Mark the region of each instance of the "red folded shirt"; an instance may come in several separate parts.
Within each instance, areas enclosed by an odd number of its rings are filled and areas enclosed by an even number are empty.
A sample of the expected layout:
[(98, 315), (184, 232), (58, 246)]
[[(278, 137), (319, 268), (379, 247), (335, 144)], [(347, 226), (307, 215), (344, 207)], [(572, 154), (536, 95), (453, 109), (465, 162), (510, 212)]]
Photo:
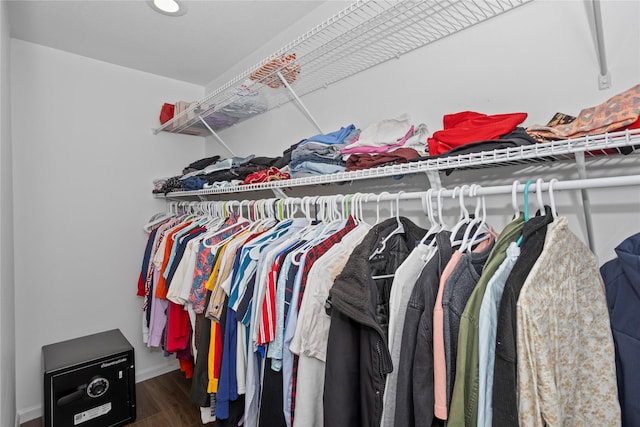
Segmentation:
[(440, 155), (454, 148), (468, 143), (489, 140), (493, 140), (497, 139), (501, 136), (511, 132), (521, 123), (527, 118), (527, 113), (511, 113), (507, 114), (489, 115), (470, 111), (466, 111), (448, 115), (445, 115), (443, 119), (444, 129), (436, 132), (428, 139), (428, 145), (429, 155)]
[(253, 184), (274, 181), (279, 180), (283, 180), (290, 179), (290, 175), (288, 173), (280, 171), (277, 167), (271, 167), (270, 168), (253, 173), (249, 174), (240, 185)]

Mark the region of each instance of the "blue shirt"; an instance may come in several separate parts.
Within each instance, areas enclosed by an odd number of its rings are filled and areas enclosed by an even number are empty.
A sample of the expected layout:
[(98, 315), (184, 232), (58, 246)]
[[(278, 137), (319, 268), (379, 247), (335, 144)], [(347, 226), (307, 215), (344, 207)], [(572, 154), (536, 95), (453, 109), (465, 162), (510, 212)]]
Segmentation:
[(505, 259), (488, 282), (482, 301), (479, 314), (479, 377), (478, 400), (478, 427), (492, 427), (492, 406), (493, 378), (495, 358), (495, 347), (499, 307), (506, 282), (520, 254), (520, 247), (513, 241), (507, 249)]

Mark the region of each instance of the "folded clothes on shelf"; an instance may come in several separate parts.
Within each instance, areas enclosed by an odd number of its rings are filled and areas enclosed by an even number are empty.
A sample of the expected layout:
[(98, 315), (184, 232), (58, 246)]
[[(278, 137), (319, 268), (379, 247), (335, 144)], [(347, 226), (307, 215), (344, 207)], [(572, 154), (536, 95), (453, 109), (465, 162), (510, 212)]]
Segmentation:
[(290, 166), (290, 173), (293, 178), (296, 178), (308, 176), (324, 175), (328, 174), (344, 172), (347, 167), (343, 164), (335, 164), (312, 161), (304, 161), (293, 167)]
[(374, 152), (382, 152), (387, 151), (392, 147), (401, 146), (413, 135), (414, 129), (407, 114), (403, 114), (396, 118), (382, 120), (368, 126), (360, 132), (359, 136), (341, 150), (343, 154)]
[(183, 169), (183, 174), (203, 169), (212, 164), (216, 163), (220, 158), (219, 154), (211, 157), (204, 158), (193, 162)]
[(465, 111), (452, 114), (448, 114), (443, 117), (443, 129), (435, 132), (428, 140), (428, 149), (429, 155), (439, 155), (449, 151), (459, 146), (474, 142), (499, 139), (502, 136), (511, 132), (521, 123), (527, 118), (527, 113), (512, 113), (491, 115), (470, 111)]
[(640, 84), (612, 97), (599, 105), (581, 110), (577, 117), (569, 123), (552, 126), (546, 125), (532, 125), (527, 128), (527, 132), (538, 139), (553, 140), (582, 137), (588, 135), (602, 134), (627, 129), (640, 128)]
[(302, 141), (299, 145), (304, 145), (310, 142), (318, 142), (326, 144), (343, 144), (347, 138), (351, 135), (355, 135), (354, 133), (356, 130), (355, 125), (351, 124), (350, 125), (343, 127), (336, 131), (325, 134), (318, 134), (310, 137)]
[(271, 167), (248, 175), (240, 185), (254, 184), (259, 183), (275, 181), (284, 180), (290, 179), (290, 174), (282, 171), (274, 167)]
[(239, 121), (238, 117), (233, 117), (219, 111), (214, 111), (202, 116), (202, 118), (213, 130), (217, 130), (225, 128), (231, 126)]
[(346, 171), (352, 171), (384, 166), (396, 164), (405, 163), (412, 159), (419, 157), (419, 153), (413, 148), (402, 147), (394, 150), (383, 153), (367, 153), (351, 154), (346, 162)]
[(300, 65), (296, 60), (296, 53), (290, 53), (290, 54), (278, 56), (271, 59), (257, 70), (251, 73), (249, 77), (250, 79), (266, 85), (272, 88), (278, 88), (282, 86), (283, 82), (277, 74), (279, 72), (288, 84), (292, 84), (300, 73)]
[(230, 117), (234, 117), (239, 119), (251, 117), (265, 112), (268, 108), (267, 100), (261, 92), (251, 88), (252, 82), (248, 81), (241, 85), (236, 92), (236, 96), (235, 100), (220, 109), (219, 111)]

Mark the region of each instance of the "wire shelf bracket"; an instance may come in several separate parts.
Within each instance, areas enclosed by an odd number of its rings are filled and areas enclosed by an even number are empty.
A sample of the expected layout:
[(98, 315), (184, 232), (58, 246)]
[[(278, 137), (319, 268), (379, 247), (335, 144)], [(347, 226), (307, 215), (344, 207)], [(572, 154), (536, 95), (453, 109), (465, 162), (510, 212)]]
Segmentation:
[(593, 22), (593, 26), (592, 30), (595, 34), (595, 45), (599, 68), (598, 83), (600, 91), (611, 87), (611, 77), (608, 69), (607, 62), (604, 39), (604, 35), (602, 23), (602, 17), (601, 13), (600, 0), (586, 0), (590, 7), (586, 8), (592, 13)]
[(202, 117), (203, 116), (199, 116), (199, 119), (214, 137), (231, 155), (235, 157), (236, 155), (229, 147), (224, 141), (209, 125)]
[(289, 84), (287, 80), (283, 76), (278, 70), (277, 75), (284, 85), (288, 90), (295, 100), (298, 105), (320, 133), (322, 134), (324, 133), (316, 120)]

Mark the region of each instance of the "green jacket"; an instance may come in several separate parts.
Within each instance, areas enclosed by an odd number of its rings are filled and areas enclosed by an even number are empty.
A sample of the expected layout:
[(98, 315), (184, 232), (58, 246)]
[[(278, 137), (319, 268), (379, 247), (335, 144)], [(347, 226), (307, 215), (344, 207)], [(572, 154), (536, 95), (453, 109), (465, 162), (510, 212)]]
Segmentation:
[(462, 314), (458, 338), (458, 348), (455, 380), (452, 399), (447, 423), (448, 427), (476, 427), (478, 416), (479, 364), (479, 313), (486, 288), (489, 281), (506, 257), (506, 250), (511, 243), (517, 241), (521, 234), (524, 224), (524, 219), (522, 214), (506, 226), (495, 244), (483, 269), (481, 276), (468, 301)]

